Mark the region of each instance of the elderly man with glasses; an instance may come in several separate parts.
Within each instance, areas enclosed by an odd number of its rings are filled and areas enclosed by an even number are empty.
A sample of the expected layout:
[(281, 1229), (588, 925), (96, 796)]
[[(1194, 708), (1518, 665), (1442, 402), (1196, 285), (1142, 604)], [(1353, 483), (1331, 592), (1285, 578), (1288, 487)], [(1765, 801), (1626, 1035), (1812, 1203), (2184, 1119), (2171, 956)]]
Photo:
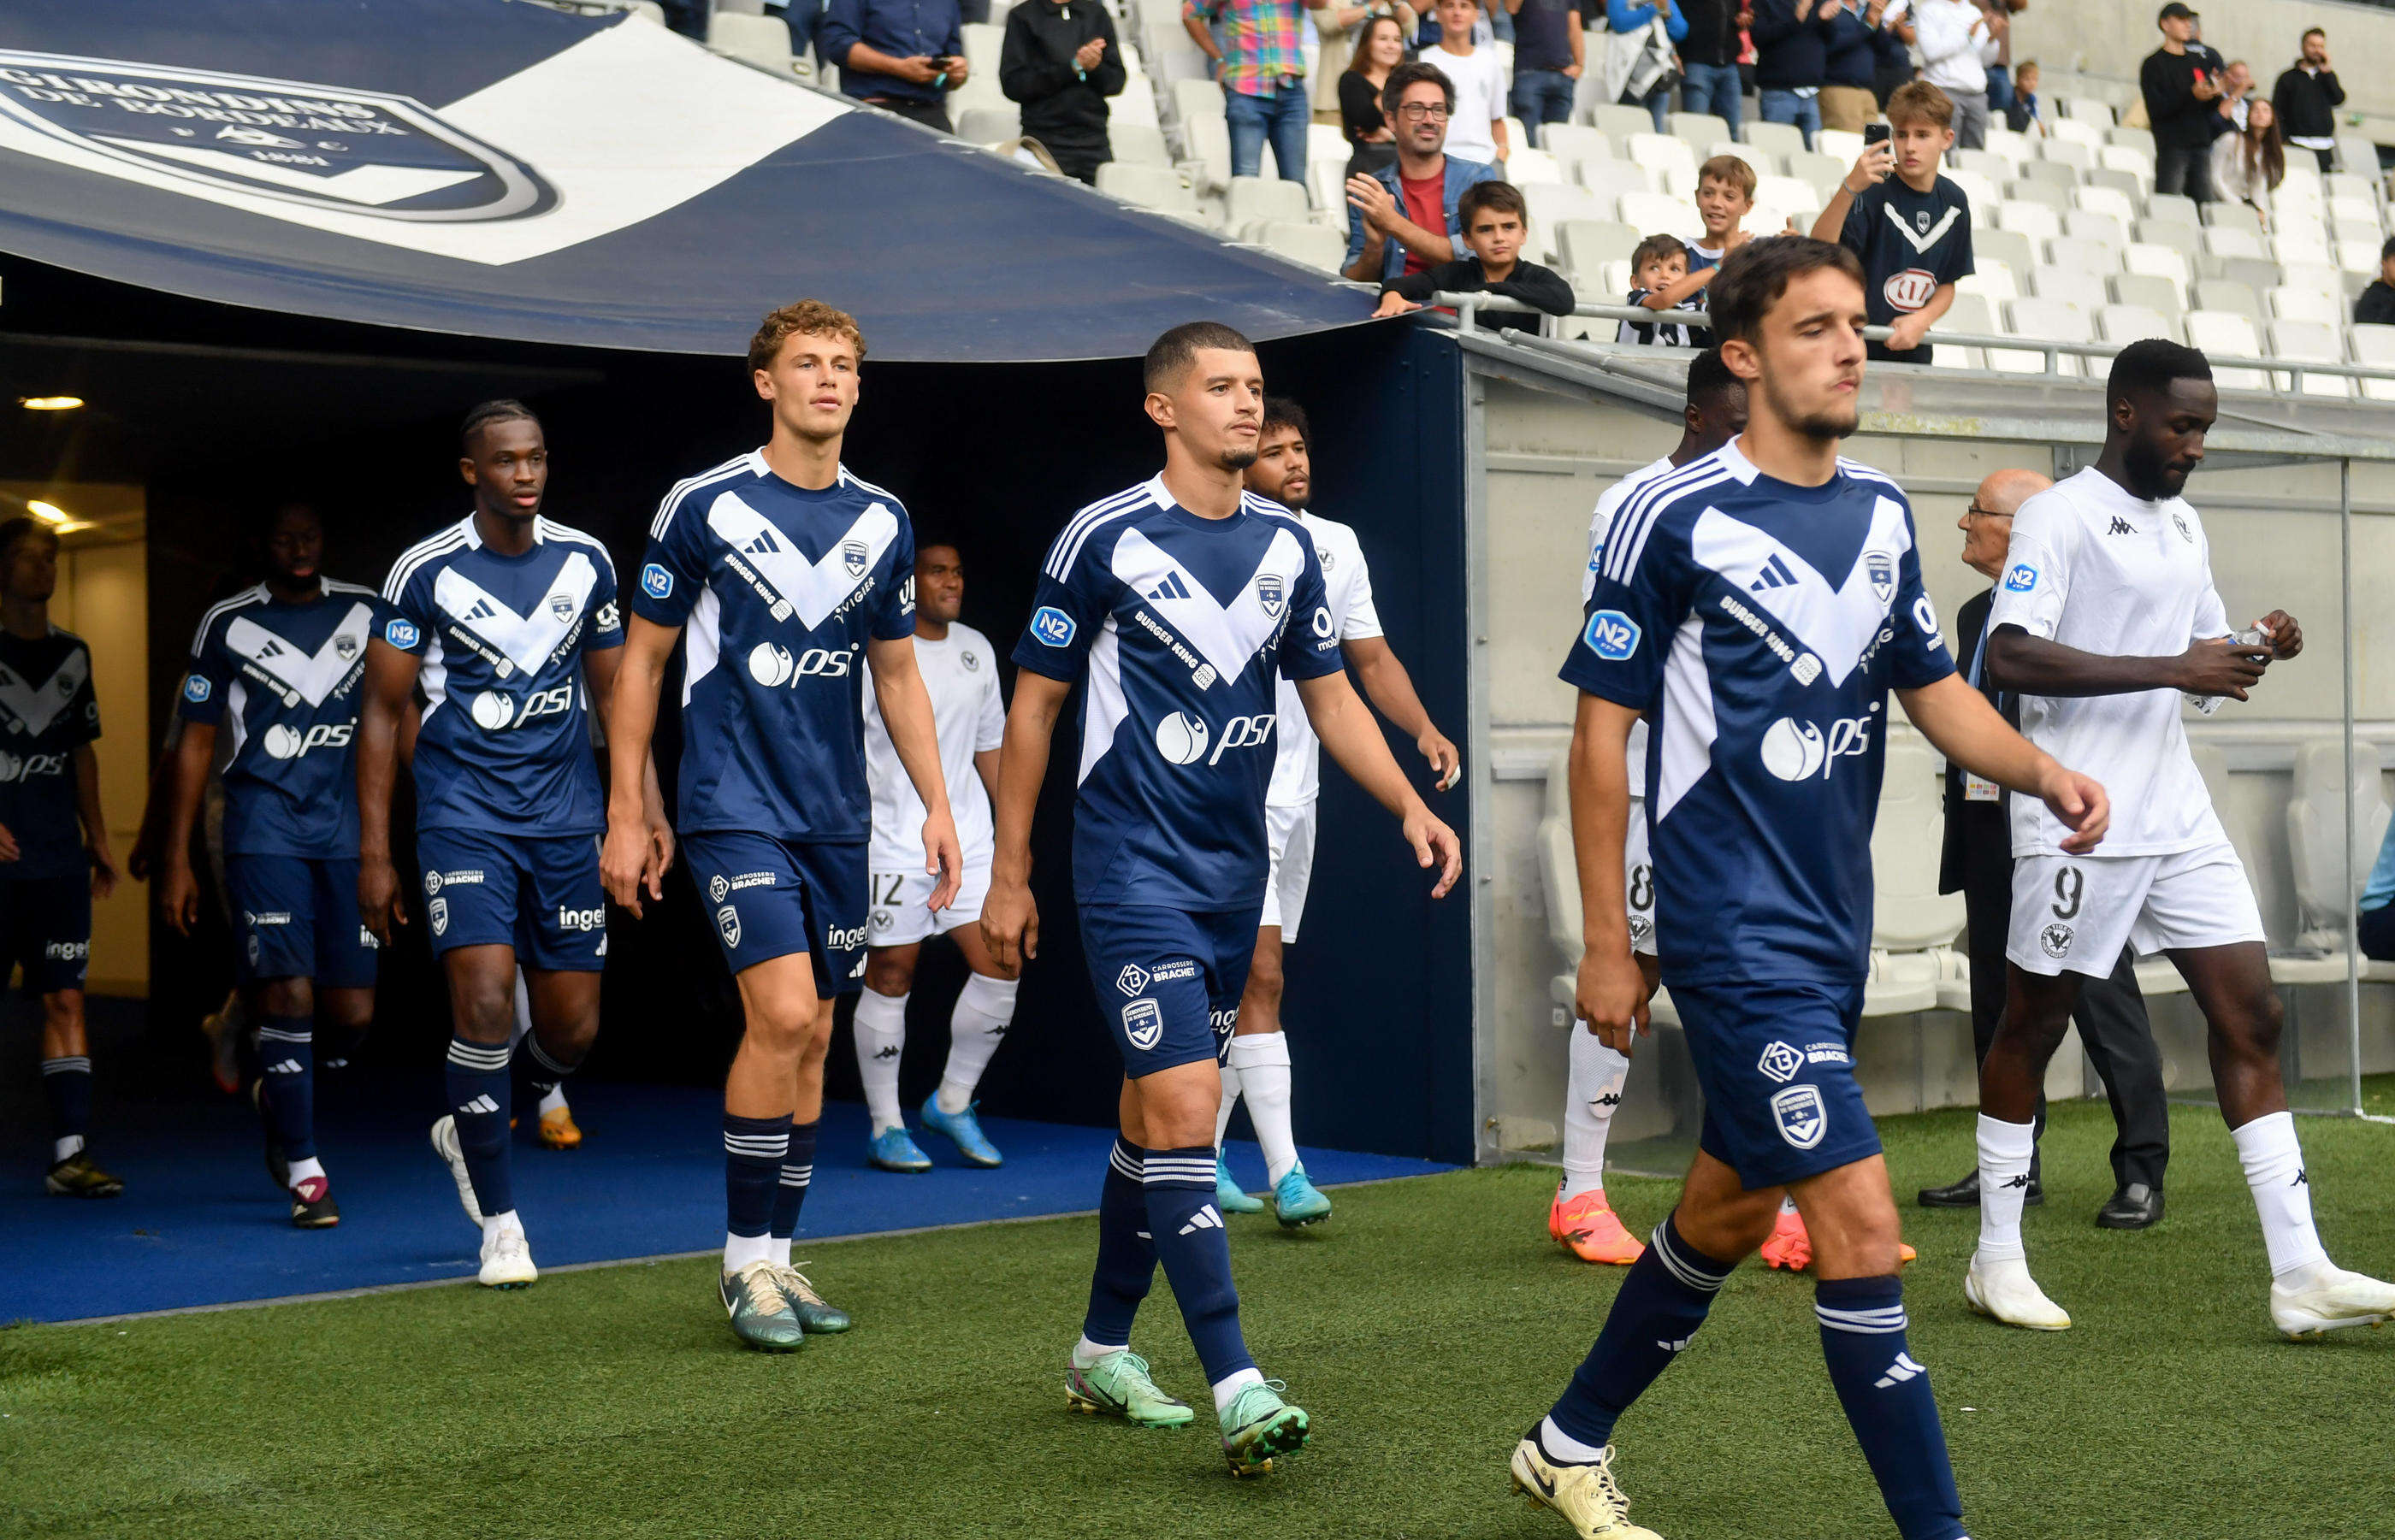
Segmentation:
[[(2111, 1153), (2117, 1191), (2096, 1214), (2097, 1225), (2113, 1229), (2144, 1229), (2161, 1218), (2169, 1133), (2161, 1059), (2126, 950), (2110, 979), (2087, 981), (2072, 1016), (2083, 1044), (2105, 1086), (2118, 1131)], [(2003, 791), (1951, 764), (1947, 767), (1940, 892), (1963, 891), (1965, 902), (1975, 1056), (1984, 1060), (2001, 1018), (2005, 999), (2005, 950), (2012, 903), (2012, 851)], [(1965, 536), (1961, 560), (1994, 584), (2005, 571), (2014, 513), (2027, 499), (2053, 484), (2048, 477), (2024, 469), (2005, 469), (1985, 478), (1958, 523)], [(1994, 592), (1992, 586), (1960, 607), (1953, 633), (1956, 660), (1968, 679), (2018, 727), (2018, 702), (1988, 683), (1984, 663), (1985, 635)], [(1980, 1200), (1977, 1166), (1951, 1186), (1921, 1190), (1917, 1201), (1928, 1207), (1976, 1207)], [(2042, 1204), (2042, 1174), (2033, 1157), (2026, 1202)], [(2036, 1123), (2042, 1136), (2045, 1111), (2041, 1100)]]

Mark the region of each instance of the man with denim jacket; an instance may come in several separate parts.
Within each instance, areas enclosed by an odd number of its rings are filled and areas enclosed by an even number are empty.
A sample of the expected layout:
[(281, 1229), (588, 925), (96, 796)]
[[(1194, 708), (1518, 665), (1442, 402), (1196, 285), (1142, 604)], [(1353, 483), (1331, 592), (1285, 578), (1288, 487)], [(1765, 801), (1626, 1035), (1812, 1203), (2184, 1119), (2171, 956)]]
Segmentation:
[(1453, 260), (1461, 230), (1458, 204), (1466, 188), (1501, 178), (1489, 165), (1449, 157), (1444, 152), (1449, 115), (1454, 101), (1452, 84), (1434, 64), (1413, 60), (1392, 69), (1382, 93), (1382, 107), (1396, 136), (1398, 157), (1394, 165), (1347, 179), (1352, 230), (1342, 275), (1359, 282), (1384, 283)]

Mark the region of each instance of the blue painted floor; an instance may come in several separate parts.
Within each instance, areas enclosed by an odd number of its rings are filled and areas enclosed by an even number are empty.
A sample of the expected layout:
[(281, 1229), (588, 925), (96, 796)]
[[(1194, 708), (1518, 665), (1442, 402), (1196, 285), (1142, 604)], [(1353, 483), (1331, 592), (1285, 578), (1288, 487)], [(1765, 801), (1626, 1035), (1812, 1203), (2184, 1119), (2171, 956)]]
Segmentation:
[[(244, 1098), (179, 1098), (115, 1109), (95, 1127), (94, 1155), (128, 1185), (113, 1201), (76, 1201), (45, 1194), (38, 1127), (10, 1128), (0, 1152), (0, 1320), (58, 1321), (467, 1276), (475, 1270), (479, 1240), (425, 1134), (442, 1101), (437, 1073), (362, 1083), (359, 1074), (325, 1077), (320, 1096), (320, 1146), (344, 1220), (332, 1231), (297, 1231), (264, 1170), (257, 1122)], [(707, 1249), (721, 1244), (723, 1191), (720, 1094), (695, 1088), (591, 1083), (571, 1092), (587, 1143), (570, 1153), (539, 1147), (526, 1117), (515, 1149), (515, 1190), (538, 1263), (549, 1267)], [(1112, 1134), (1105, 1129), (990, 1119), (984, 1125), (1008, 1163), (993, 1172), (964, 1167), (943, 1139), (920, 1136), (936, 1168), (925, 1176), (893, 1176), (865, 1165), (866, 1115), (860, 1104), (828, 1105), (800, 1241), (1093, 1209)], [(1304, 1149), (1306, 1169), (1323, 1186), (1450, 1169), (1428, 1161)], [(1255, 1145), (1233, 1142), (1229, 1159), (1243, 1182), (1261, 1188), (1264, 1165)]]

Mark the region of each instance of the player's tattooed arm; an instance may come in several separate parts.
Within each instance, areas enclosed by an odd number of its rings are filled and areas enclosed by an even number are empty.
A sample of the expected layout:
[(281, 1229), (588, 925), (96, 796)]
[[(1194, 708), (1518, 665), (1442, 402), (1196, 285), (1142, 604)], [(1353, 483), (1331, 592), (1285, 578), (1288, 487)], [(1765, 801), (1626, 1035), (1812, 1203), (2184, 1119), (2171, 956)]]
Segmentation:
[(1018, 970), (1025, 959), (1037, 956), (1039, 915), (1028, 886), (1031, 867), (1029, 840), (1039, 795), (1048, 769), (1054, 727), (1072, 685), (1025, 667), (1018, 672), (1013, 700), (1007, 716), (997, 787), (993, 796), (994, 850), (990, 886), (979, 923), (985, 944), (1001, 967)]
[(938, 878), (927, 907), (935, 913), (951, 903), (961, 882), (961, 858), (938, 751), (935, 719), (915, 654), (912, 636), (867, 641), (867, 651), (877, 704), (895, 751), (928, 813), (922, 833), (926, 871)]
[(610, 771), (607, 829), (602, 849), (602, 884), (616, 903), (641, 917), (643, 888), (650, 899), (661, 899), (665, 863), (648, 821), (654, 773), (652, 746), (663, 673), (681, 628), (665, 625), (636, 613), (628, 615), (623, 647), (585, 654), (593, 690), (602, 703)]
[[(2089, 652), (2033, 635), (2016, 625), (2000, 625), (1988, 638), (1986, 665), (1988, 675), (2001, 689), (2020, 694), (2080, 698), (2171, 688), (2190, 694), (2247, 700), (2247, 691), (2260, 680), (2273, 653), (2273, 644), (2243, 644), (2231, 637), (2198, 639), (2178, 654), (2157, 656), (2109, 656)], [(2293, 637), (2296, 652), (2302, 646), (2299, 627)]]
[(73, 752), (78, 809), (85, 832), (86, 849), (91, 868), (91, 889), (94, 898), (104, 900), (112, 892), (118, 873), (110, 843), (101, 806), (97, 756), (88, 742), (77, 745)]
[(377, 637), (368, 642), (357, 736), (356, 771), (361, 829), (359, 890), (362, 923), (386, 946), (391, 945), (394, 928), (407, 923), (390, 846), (390, 811), (398, 759), (399, 729), (417, 677), (419, 658)]
[(1420, 700), (1409, 674), (1383, 636), (1353, 638), (1343, 645), (1370, 703), (1397, 728), (1411, 738), (1431, 767), (1436, 790), (1449, 790), (1460, 776), (1460, 755), (1454, 744), (1439, 732)]
[(179, 934), (188, 936), (198, 916), (198, 889), (190, 857), (190, 842), (213, 758), (216, 726), (211, 722), (182, 720), (174, 751), (164, 764), (153, 796), (165, 806), (154, 866), (158, 874), (157, 902), (167, 924)]
[(1631, 949), (1623, 855), (1630, 810), (1627, 756), (1629, 736), (1639, 713), (1585, 691), (1579, 698), (1568, 761), (1572, 837), (1582, 907), (1583, 953), (1575, 985), (1575, 1011), (1585, 1026), (1609, 1046), (1628, 1056), (1633, 1050), (1634, 1034), (1649, 1032), (1647, 1001), (1652, 992)]
[(1912, 721), (1941, 754), (1971, 772), (2017, 793), (2039, 797), (2072, 833), (2063, 843), (2064, 850), (2084, 854), (2097, 846), (2109, 825), (2109, 798), (2102, 785), (2093, 779), (2061, 765), (2014, 730), (1978, 690), (1957, 674), (1951, 673), (1928, 686), (1898, 692)]
[(1431, 814), (1395, 761), (1378, 726), (1343, 671), (1295, 681), (1309, 719), (1321, 743), (1343, 770), (1387, 809), (1400, 818), (1404, 836), (1413, 849), (1419, 866), (1439, 870), (1431, 896), (1444, 898), (1461, 873), (1461, 845), (1450, 827)]

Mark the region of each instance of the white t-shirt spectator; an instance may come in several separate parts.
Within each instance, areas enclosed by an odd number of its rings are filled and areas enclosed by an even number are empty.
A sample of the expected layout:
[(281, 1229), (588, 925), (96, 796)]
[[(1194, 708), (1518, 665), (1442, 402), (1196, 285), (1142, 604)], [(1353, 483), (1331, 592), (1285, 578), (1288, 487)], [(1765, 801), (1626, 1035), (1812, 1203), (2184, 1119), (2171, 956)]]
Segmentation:
[(1449, 121), (1444, 152), (1455, 158), (1494, 165), (1497, 160), (1492, 125), (1506, 114), (1507, 86), (1502, 62), (1493, 46), (1484, 46), (1462, 57), (1436, 46), (1421, 53), (1421, 60), (1437, 67), (1452, 85), (1456, 99)]
[(1983, 13), (1968, 0), (1915, 0), (1911, 8), (1917, 51), (1923, 61), (1922, 79), (1942, 90), (1971, 95), (1983, 95), (1987, 88), (1986, 64), (1997, 58), (1998, 45), (1989, 31)]

